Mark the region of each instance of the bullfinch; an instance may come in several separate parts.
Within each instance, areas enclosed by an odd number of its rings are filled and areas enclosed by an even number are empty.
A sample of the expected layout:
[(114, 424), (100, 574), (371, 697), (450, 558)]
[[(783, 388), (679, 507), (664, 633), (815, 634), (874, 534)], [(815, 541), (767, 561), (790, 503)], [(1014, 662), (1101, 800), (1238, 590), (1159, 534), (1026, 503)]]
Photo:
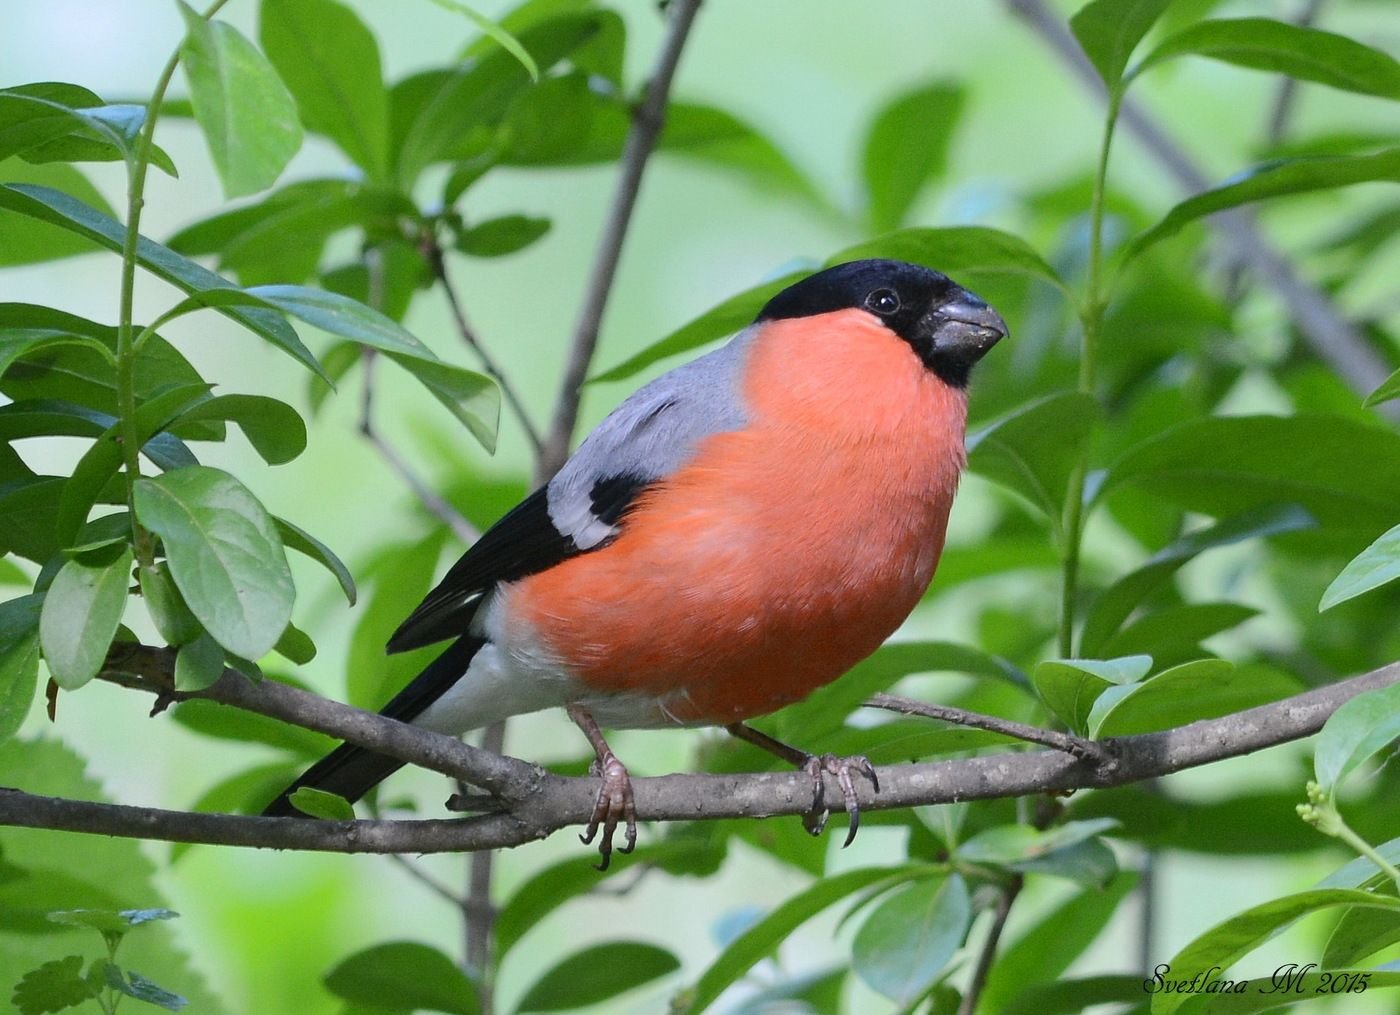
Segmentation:
[[(382, 710), (389, 717), (453, 736), (517, 715), (562, 705), (593, 746), (603, 783), (583, 842), (602, 830), (600, 849), (606, 867), (618, 821), (625, 821), (626, 853), (635, 845), (635, 816), (628, 772), (607, 745), (600, 729), (718, 726), (810, 771), (816, 784), (809, 830), (821, 831), (823, 772), (836, 774), (854, 830), (858, 821), (852, 771), (876, 780), (865, 758), (814, 757), (743, 724), (744, 720), (778, 710), (837, 678), (880, 646), (919, 602), (935, 571), (965, 454), (966, 387), (973, 366), (1008, 330), (986, 302), (934, 270), (894, 260), (860, 260), (818, 272), (773, 296), (752, 323), (722, 347), (658, 377), (627, 398), (590, 434), (554, 478), (506, 514), (469, 549), (390, 638), (391, 654), (449, 640), (453, 643)], [(347, 743), (311, 768), (264, 811), (270, 815), (295, 815), (288, 794), (309, 785), (355, 801), (403, 763)]]

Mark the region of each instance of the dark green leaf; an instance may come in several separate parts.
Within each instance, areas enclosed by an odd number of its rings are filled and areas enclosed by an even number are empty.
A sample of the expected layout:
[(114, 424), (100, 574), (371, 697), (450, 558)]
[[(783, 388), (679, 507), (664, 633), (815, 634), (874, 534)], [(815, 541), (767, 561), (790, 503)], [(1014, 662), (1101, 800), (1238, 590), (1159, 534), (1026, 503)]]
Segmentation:
[(819, 912), (854, 893), (883, 880), (904, 880), (909, 873), (896, 868), (859, 868), (821, 879), (784, 902), (728, 945), (700, 977), (689, 996), (687, 1015), (697, 1015), (707, 1009), (728, 987), (746, 974), (754, 965), (780, 945), (794, 929)]
[(271, 186), (302, 143), (302, 130), (294, 100), (270, 63), (241, 33), (223, 21), (208, 21), (181, 1), (180, 8), (188, 33), (181, 47), (181, 62), (189, 82), (191, 103), (228, 198), (254, 193)]
[[(121, 252), (126, 230), (121, 224), (70, 196), (46, 187), (15, 184), (0, 186), (0, 207), (65, 228), (115, 252)], [(232, 288), (229, 281), (143, 236), (137, 245), (137, 262), (149, 271), (186, 292)], [(318, 374), (322, 374), (321, 367), (280, 314), (260, 307), (229, 307), (220, 311), (255, 333), (271, 342)]]
[(281, 540), (272, 521), (256, 498), (235, 477), (216, 469), (194, 466), (136, 482), (135, 506), (140, 522), (163, 539), (173, 578), (194, 615), (223, 647), (244, 658), (258, 659), (272, 648), (290, 620), (294, 591)]
[(863, 923), (852, 945), (852, 965), (857, 975), (875, 991), (906, 1007), (924, 994), (940, 976), (966, 935), (972, 916), (968, 890), (961, 876), (952, 874), (945, 878), (923, 878), (886, 897)]
[(33, 476), (6, 481), (0, 485), (0, 516), (5, 519), (5, 527), (0, 532), (0, 548), (40, 564), (53, 559), (61, 547), (55, 535), (54, 504), (68, 482), (61, 477)]
[(1103, 647), (1133, 612), (1146, 598), (1163, 585), (1183, 566), (1204, 551), (1254, 538), (1259, 538), (1312, 527), (1316, 521), (1306, 512), (1293, 504), (1254, 510), (1230, 517), (1187, 534), (1157, 553), (1144, 564), (1121, 578), (1095, 598), (1087, 615), (1080, 637), (1080, 652), (1091, 657), (1101, 654)]
[(37, 595), (26, 595), (0, 604), (0, 742), (7, 740), (17, 732), (27, 715), (35, 693), (38, 675), (39, 644), (38, 631), (42, 597)]
[[(1400, 901), (1392, 897), (1345, 889), (1314, 889), (1276, 899), (1253, 907), (1213, 927), (1195, 939), (1169, 961), (1172, 979), (1188, 980), (1217, 966), (1225, 969), (1279, 931), (1305, 915), (1329, 908), (1352, 905), (1400, 910)], [(1192, 996), (1187, 993), (1164, 993), (1154, 996), (1153, 1015), (1175, 1015)]]
[(105, 565), (93, 565), (77, 560), (69, 560), (56, 576), (45, 597), (39, 629), (44, 658), (53, 679), (62, 689), (73, 690), (90, 681), (99, 671), (122, 618), (127, 598), (133, 555), (129, 547)]
[(1219, 517), (1272, 504), (1300, 504), (1323, 526), (1376, 529), (1394, 524), (1394, 505), (1400, 502), (1400, 435), (1349, 418), (1316, 414), (1291, 416), (1215, 417), (1186, 422), (1131, 450), (1112, 466), (1103, 488), (1105, 493), (1128, 483), (1188, 509)]
[[(111, 439), (117, 421), (110, 415), (60, 400), (37, 399), (13, 402), (0, 408), (0, 439), (9, 442), (29, 437), (44, 436), (79, 436)], [(168, 434), (152, 435), (146, 432), (148, 439), (142, 449), (149, 459), (162, 468), (171, 468), (194, 463), (194, 456), (182, 442)], [(191, 388), (174, 389), (180, 391), (202, 393), (205, 386), (198, 385)]]
[(1096, 738), (1144, 733), (1186, 725), (1197, 720), (1214, 718), (1280, 699), (1299, 692), (1302, 687), (1297, 679), (1281, 671), (1262, 666), (1236, 668), (1233, 663), (1218, 659), (1200, 659), (1168, 669), (1142, 683), (1109, 690), (1095, 702), (1088, 719), (1090, 735)]
[[(1400, 940), (1400, 912), (1367, 908), (1345, 910), (1328, 939), (1321, 961), (1323, 968), (1343, 968), (1355, 965)], [(1381, 887), (1386, 894), (1393, 894), (1395, 887), (1392, 883)]]
[(172, 421), (172, 425), (197, 420), (224, 420), (236, 423), (255, 450), (270, 466), (293, 461), (306, 449), (306, 425), (295, 409), (280, 400), (258, 395), (229, 394), (216, 396), (200, 402), (182, 412)]
[(1329, 717), (1318, 738), (1314, 762), (1316, 779), (1324, 792), (1331, 794), (1350, 773), (1386, 747), (1400, 735), (1400, 684), (1392, 684), (1356, 696), (1344, 703)]
[(329, 992), (353, 1003), (397, 1010), (422, 1008), (459, 1015), (478, 1015), (480, 1008), (475, 984), (462, 973), (446, 955), (426, 945), (404, 941), (378, 945), (359, 952), (339, 964), (325, 976), (324, 983)]
[[(1127, 625), (1106, 642), (1102, 654), (1112, 656), (1139, 654), (1151, 655), (1159, 666), (1166, 665), (1165, 660), (1174, 653), (1198, 645), (1205, 640), (1242, 624), (1260, 614), (1256, 609), (1229, 602), (1190, 603), (1168, 606), (1142, 616)], [(1201, 656), (1202, 652), (1195, 652), (1193, 658)]]
[(152, 566), (141, 566), (138, 577), (141, 593), (157, 631), (167, 644), (177, 646), (192, 642), (203, 633), (203, 628), (191, 612), (176, 587), (170, 574), (168, 564), (162, 561)]
[(15, 987), (10, 999), (20, 1015), (44, 1015), (82, 1004), (96, 996), (96, 992), (82, 976), (83, 958), (77, 954), (47, 962), (26, 974)]
[(295, 99), (306, 129), (330, 138), (372, 179), (386, 178), (389, 161), (388, 134), (388, 100), (382, 77), (379, 49), (372, 33), (351, 9), (333, 0), (264, 0), (260, 8), (260, 39), (264, 50)]
[(1340, 996), (1345, 987), (1364, 982), (1367, 993), (1380, 988), (1400, 986), (1400, 972), (1392, 969), (1335, 969), (1307, 972), (1300, 968), (1291, 989), (1297, 993), (1285, 994), (1277, 991), (1278, 974), (1239, 981), (1240, 993), (1184, 995), (1185, 1000), (1179, 1009), (1180, 1015), (1252, 1015), (1259, 1012), (1280, 1010), (1279, 1006), (1290, 1000)]
[(1392, 374), (1366, 398), (1363, 404), (1366, 407), (1372, 407), (1392, 400), (1400, 396), (1400, 370)]
[(95, 93), (78, 85), (62, 82), (38, 82), (0, 89), (0, 161), (72, 131), (81, 120), (75, 112), (103, 105), (103, 100)]
[(202, 633), (194, 639), (180, 646), (176, 658), (174, 673), (175, 689), (181, 692), (197, 692), (209, 687), (222, 676), (224, 669), (224, 650), (208, 633)]
[(1281, 73), (1291, 78), (1320, 83), (1337, 89), (1389, 98), (1400, 98), (1400, 62), (1383, 52), (1339, 34), (1265, 18), (1242, 18), (1201, 21), (1164, 40), (1134, 68), (1133, 76), (1164, 61), (1183, 55), (1202, 56), (1244, 67)]
[[(0, 161), (15, 153), (32, 163), (87, 161), (109, 161), (134, 158), (146, 111), (145, 105), (127, 104), (105, 105), (94, 93), (78, 86), (55, 82), (44, 82), (0, 90)], [(151, 162), (172, 176), (177, 175), (168, 155), (154, 145), (151, 150)]]
[(962, 226), (938, 228), (912, 228), (899, 230), (843, 250), (828, 259), (825, 267), (863, 258), (891, 258), (925, 265), (961, 280), (965, 276), (983, 274), (1009, 274), (1042, 280), (1068, 293), (1065, 284), (1051, 266), (1023, 240), (1007, 232), (980, 226)]
[(273, 649), (293, 664), (302, 665), (309, 663), (315, 658), (317, 651), (314, 643), (310, 636), (290, 623)]
[(945, 171), (949, 147), (964, 105), (964, 90), (958, 85), (940, 81), (918, 87), (899, 96), (877, 113), (865, 142), (863, 166), (871, 226), (876, 232), (887, 232), (902, 225), (910, 208), (925, 184)]
[(543, 236), (550, 229), (550, 219), (520, 215), (508, 215), (484, 221), (460, 233), (457, 237), (454, 246), (463, 253), (479, 257), (493, 257), (505, 255), (524, 249)]
[(1041, 873), (1062, 877), (1094, 887), (1105, 886), (1118, 872), (1112, 851), (1096, 837), (1118, 825), (1113, 819), (1097, 819), (1088, 821), (1075, 821), (1044, 831), (1022, 824), (994, 826), (978, 833), (956, 849), (957, 858), (967, 863), (992, 866), (1025, 873)]
[(1383, 534), (1346, 565), (1324, 592), (1318, 608), (1322, 611), (1379, 587), (1400, 577), (1400, 526), (1396, 526)]
[(1157, 243), (1175, 234), (1188, 224), (1216, 212), (1267, 199), (1376, 181), (1400, 182), (1400, 148), (1392, 148), (1375, 154), (1331, 157), (1302, 157), (1261, 165), (1216, 188), (1202, 192), (1178, 204), (1159, 222), (1135, 238), (1125, 249), (1123, 257), (1130, 260)]
[(570, 1010), (600, 1003), (681, 968), (679, 960), (669, 951), (644, 942), (616, 941), (588, 947), (564, 959), (547, 971), (528, 989), (516, 1010), (523, 1012)]
[(1130, 685), (1142, 679), (1150, 670), (1153, 660), (1147, 656), (1131, 656), (1112, 660), (1045, 660), (1036, 666), (1031, 677), (1035, 689), (1047, 706), (1073, 731), (1083, 733), (1087, 730), (1090, 712), (1097, 698), (1111, 687)]
[(1078, 11), (1070, 20), (1070, 26), (1079, 43), (1111, 93), (1117, 94), (1122, 86), (1123, 73), (1134, 49), (1173, 0), (1093, 0)]
[[(1143, 997), (1143, 976), (1135, 974), (1107, 975), (1064, 980), (1022, 981), (1016, 985), (1019, 992), (1000, 1006), (986, 1009), (1002, 1015), (1078, 1015), (1097, 1006), (1117, 1002), (1128, 1004), (1141, 1001)], [(1128, 1009), (1141, 1015), (1142, 1008)]]
[(768, 300), (809, 273), (804, 271), (786, 274), (737, 294), (619, 364), (592, 377), (588, 383), (610, 382), (626, 379), (657, 362), (692, 350), (735, 332), (751, 323)]
[(344, 563), (323, 543), (305, 531), (287, 520), (274, 516), (273, 521), (285, 547), (306, 555), (326, 568), (337, 579), (351, 607), (355, 604), (357, 596), (353, 577)]
[(355, 820), (354, 808), (345, 798), (334, 793), (307, 786), (301, 786), (289, 798), (289, 802), (299, 811), (314, 818), (329, 820)]
[(1044, 398), (969, 436), (967, 440), (969, 469), (1019, 494), (1043, 512), (1058, 531), (1064, 511), (1071, 473), (1080, 460), (1098, 419), (1098, 404), (1090, 395), (1079, 392), (1066, 392)]

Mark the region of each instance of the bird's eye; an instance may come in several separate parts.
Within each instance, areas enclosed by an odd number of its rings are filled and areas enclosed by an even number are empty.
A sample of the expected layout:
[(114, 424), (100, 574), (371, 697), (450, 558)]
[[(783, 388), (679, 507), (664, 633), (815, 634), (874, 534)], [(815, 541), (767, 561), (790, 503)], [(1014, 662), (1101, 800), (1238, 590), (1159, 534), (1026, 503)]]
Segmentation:
[(867, 308), (878, 314), (887, 315), (895, 313), (901, 307), (901, 302), (897, 293), (890, 289), (878, 289), (868, 295), (865, 302)]

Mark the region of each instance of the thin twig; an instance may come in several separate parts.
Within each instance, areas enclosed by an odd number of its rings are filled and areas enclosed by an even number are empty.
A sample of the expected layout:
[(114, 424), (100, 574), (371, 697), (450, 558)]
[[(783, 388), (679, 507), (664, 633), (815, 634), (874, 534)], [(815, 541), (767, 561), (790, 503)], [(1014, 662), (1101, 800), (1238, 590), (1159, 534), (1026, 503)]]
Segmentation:
[(408, 857), (398, 854), (388, 854), (388, 859), (402, 869), (414, 879), (454, 907), (461, 907), (464, 903), (452, 888)]
[(582, 385), (587, 376), (598, 339), (601, 322), (611, 290), (645, 167), (663, 126), (667, 101), (675, 72), (701, 0), (672, 0), (667, 9), (671, 24), (640, 104), (635, 109), (621, 159), (621, 173), (611, 208), (603, 230), (571, 342), (570, 351), (552, 422), (539, 459), (539, 479), (551, 477), (566, 460), (579, 411)]
[[(1315, 353), (1360, 395), (1370, 394), (1392, 371), (1351, 322), (1342, 316), (1324, 292), (1297, 273), (1289, 261), (1262, 235), (1250, 216), (1236, 209), (1208, 217), (1205, 222), (1225, 238), (1241, 261), (1248, 265), (1260, 281), (1281, 297), (1298, 329)], [(1195, 193), (1210, 188), (1210, 181), (1185, 150), (1136, 104), (1125, 99), (1119, 120), (1188, 192)], [(1061, 19), (1041, 0), (1004, 0), (1008, 8), (1027, 23), (1098, 97), (1105, 97), (1104, 85)], [(1376, 411), (1400, 420), (1400, 403), (1388, 403)]]
[(885, 693), (877, 693), (864, 703), (866, 707), (882, 709), (907, 715), (936, 719), (968, 727), (982, 729), (1068, 753), (1078, 758), (1087, 759), (1103, 765), (1111, 758), (1101, 743), (1057, 731), (1044, 729), (1000, 718), (951, 707), (928, 703)]
[[(174, 694), (175, 699), (207, 698), (335, 736), (363, 747), (485, 787), (502, 801), (503, 810), (458, 820), (330, 821), (182, 812), (51, 798), (14, 790), (0, 791), (0, 824), (159, 840), (348, 853), (430, 853), (502, 848), (540, 839), (563, 827), (585, 824), (593, 813), (600, 782), (596, 777), (562, 777), (517, 759), (494, 755), (451, 738), (318, 697), (269, 679), (256, 684), (230, 671), (204, 692)], [(1100, 765), (1056, 751), (1001, 753), (953, 760), (888, 766), (879, 770), (880, 793), (857, 785), (862, 811), (1117, 786), (1170, 774), (1309, 736), (1343, 703), (1364, 692), (1400, 682), (1400, 664), (1392, 664), (1369, 673), (1239, 713), (1166, 731), (1105, 740), (1111, 761)], [(716, 775), (677, 775), (632, 779), (637, 816), (644, 821), (684, 821), (800, 815), (811, 807), (812, 778), (804, 773), (781, 772)], [(175, 653), (141, 646), (122, 646), (102, 676), (125, 685), (170, 697)], [(833, 776), (825, 789), (834, 799), (840, 791)]]
[(468, 321), (465, 311), (449, 277), (444, 252), (434, 236), (427, 234), (422, 243), (423, 253), (446, 298), (461, 339), (477, 356), (488, 375), (495, 379), (505, 400), (517, 417), (534, 454), (538, 457), (542, 450), (542, 438), (522, 400), (498, 364), (488, 351)]
[(1017, 874), (1001, 892), (993, 922), (979, 952), (976, 967), (958, 1009), (958, 1015), (973, 1015), (991, 969), (1012, 905), (1024, 886), (1024, 876)]

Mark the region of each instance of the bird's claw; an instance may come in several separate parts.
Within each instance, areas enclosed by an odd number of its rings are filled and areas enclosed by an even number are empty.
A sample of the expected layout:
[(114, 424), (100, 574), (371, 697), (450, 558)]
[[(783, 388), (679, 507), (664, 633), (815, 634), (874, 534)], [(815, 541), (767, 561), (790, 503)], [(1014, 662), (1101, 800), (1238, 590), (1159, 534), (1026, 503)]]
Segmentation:
[(812, 809), (803, 816), (803, 826), (812, 836), (821, 835), (831, 811), (825, 801), (825, 775), (830, 774), (836, 777), (844, 799), (844, 806), (849, 818), (849, 830), (841, 848), (849, 847), (859, 830), (860, 814), (858, 798), (852, 773), (858, 773), (869, 779), (875, 792), (879, 793), (879, 782), (875, 768), (865, 756), (860, 755), (843, 758), (830, 754), (809, 756), (801, 769), (813, 778), (814, 786)]
[(613, 837), (620, 819), (625, 822), (625, 844), (617, 849), (625, 855), (634, 851), (637, 836), (636, 815), (630, 776), (625, 766), (609, 751), (595, 764), (602, 781), (591, 817), (579, 840), (585, 844), (591, 844), (601, 829), (602, 836), (598, 846), (602, 862), (595, 868), (602, 872), (608, 869), (613, 851)]

